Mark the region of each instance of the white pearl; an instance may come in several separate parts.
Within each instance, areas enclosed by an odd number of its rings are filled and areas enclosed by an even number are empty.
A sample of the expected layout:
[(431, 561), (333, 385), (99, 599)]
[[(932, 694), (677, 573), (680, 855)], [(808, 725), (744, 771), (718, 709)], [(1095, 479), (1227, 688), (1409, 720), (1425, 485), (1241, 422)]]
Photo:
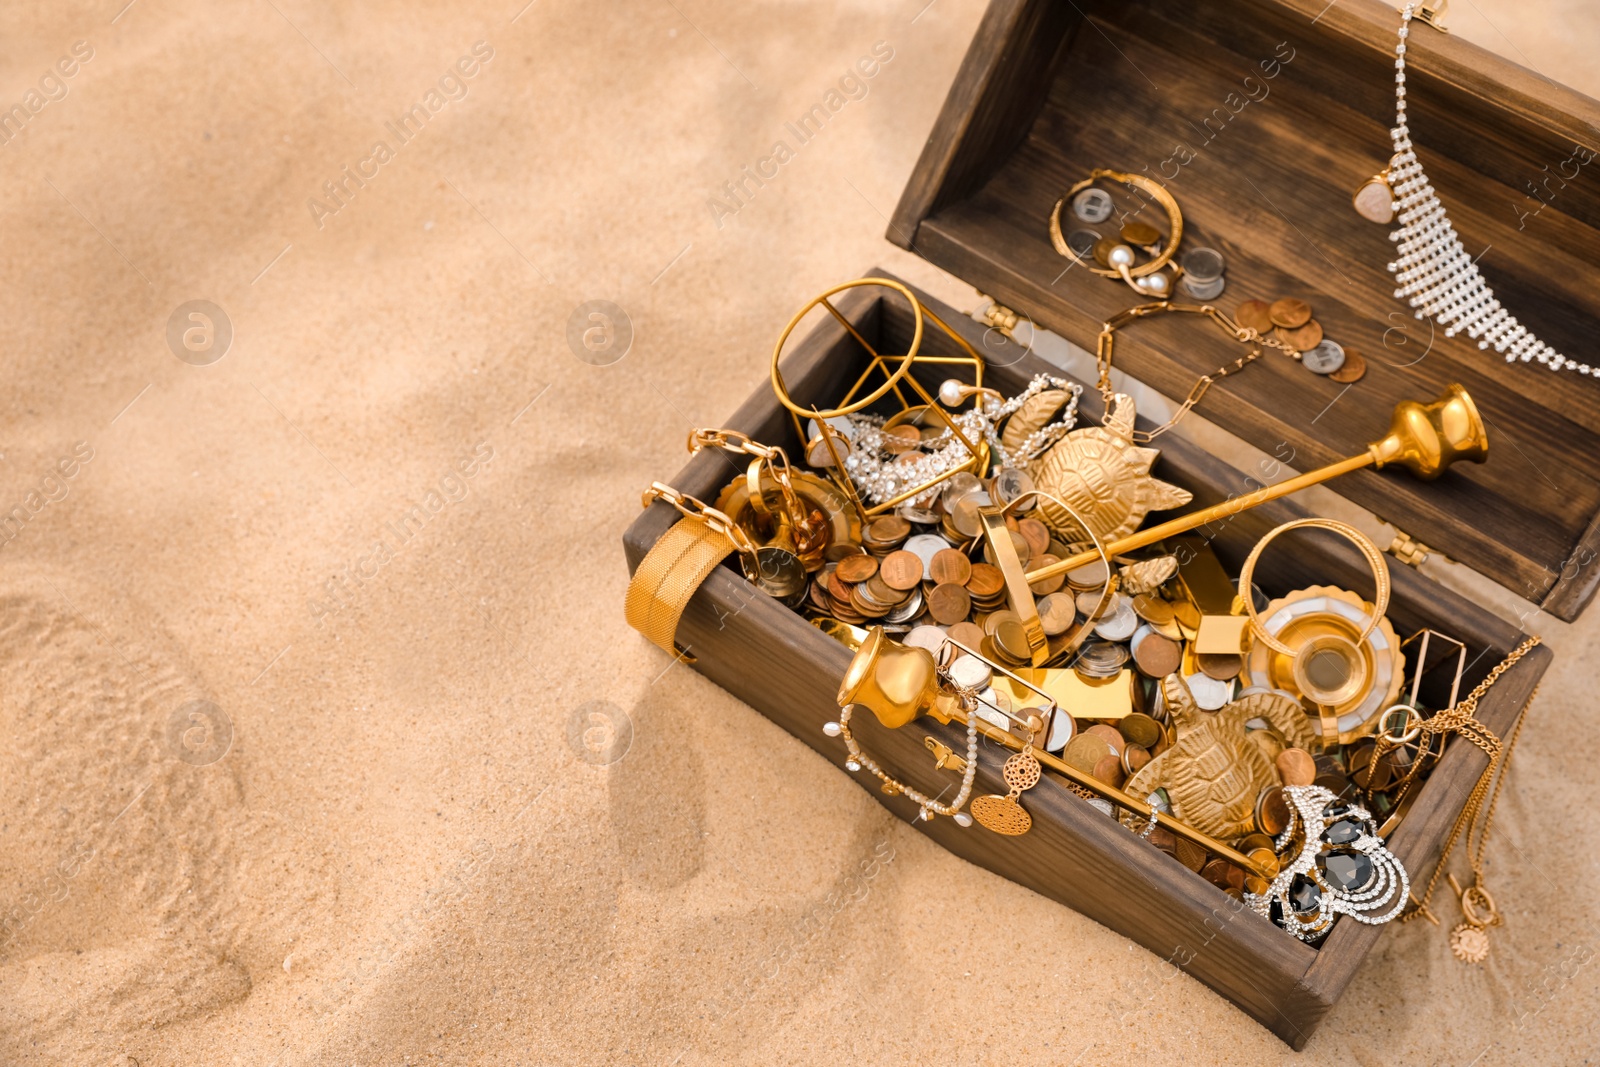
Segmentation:
[(971, 827), (973, 819), (967, 812), (963, 811), (957, 813), (954, 817), (954, 821), (959, 825), (963, 827)]
[(1169, 279), (1165, 273), (1159, 272), (1142, 280), (1144, 288), (1153, 293), (1163, 294), (1169, 290)]
[(1108, 252), (1108, 261), (1113, 267), (1120, 266), (1132, 266), (1135, 258), (1132, 249), (1125, 245), (1118, 244)]
[(947, 379), (940, 385), (938, 394), (941, 403), (952, 408), (959, 406), (963, 402), (962, 389), (962, 383), (955, 379)]
[(825, 734), (830, 737), (836, 737), (840, 735), (842, 730), (841, 724), (835, 721), (830, 721), (825, 723), (822, 729)]

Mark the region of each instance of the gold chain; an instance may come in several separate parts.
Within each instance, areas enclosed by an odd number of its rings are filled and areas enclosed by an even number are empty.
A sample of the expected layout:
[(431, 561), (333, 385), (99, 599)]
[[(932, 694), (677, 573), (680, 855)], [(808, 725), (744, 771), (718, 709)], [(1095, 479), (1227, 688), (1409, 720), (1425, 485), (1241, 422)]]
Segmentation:
[(1200, 401), (1214, 382), (1239, 371), (1262, 355), (1264, 347), (1277, 349), (1292, 357), (1298, 358), (1298, 351), (1274, 337), (1266, 337), (1253, 328), (1241, 326), (1212, 305), (1192, 305), (1159, 301), (1129, 308), (1105, 322), (1097, 341), (1098, 385), (1108, 417), (1112, 410), (1115, 392), (1110, 379), (1116, 330), (1138, 319), (1169, 312), (1205, 315), (1225, 333), (1240, 343), (1254, 346), (1250, 352), (1236, 360), (1198, 378), (1184, 402), (1166, 423), (1150, 431), (1135, 430), (1131, 435), (1135, 443), (1147, 443), (1169, 430)]
[[(1481, 912), (1488, 917), (1476, 925), (1498, 925), (1502, 920), (1491, 898), (1483, 888), (1482, 858), (1500, 791), (1504, 784), (1511, 755), (1537, 692), (1537, 685), (1519, 714), (1512, 731), (1504, 743), (1475, 717), (1478, 705), (1500, 677), (1541, 641), (1537, 636), (1528, 638), (1491, 671), (1467, 697), (1452, 707), (1421, 723), (1418, 753), (1427, 752), (1434, 736), (1456, 732), (1484, 751), (1490, 760), (1467, 799), (1446, 840), (1434, 871), (1416, 907), (1401, 918), (1404, 922), (1422, 914), (1437, 926), (1438, 921), (1428, 905), (1454, 848), (1465, 831), (1468, 860), (1474, 876), (1474, 884), (1460, 891), (1464, 912), (1470, 919)], [(1422, 760), (1417, 758), (1395, 797), (1397, 804), (1414, 783)], [(1380, 733), (1378, 740), (1379, 751), (1395, 746)]]

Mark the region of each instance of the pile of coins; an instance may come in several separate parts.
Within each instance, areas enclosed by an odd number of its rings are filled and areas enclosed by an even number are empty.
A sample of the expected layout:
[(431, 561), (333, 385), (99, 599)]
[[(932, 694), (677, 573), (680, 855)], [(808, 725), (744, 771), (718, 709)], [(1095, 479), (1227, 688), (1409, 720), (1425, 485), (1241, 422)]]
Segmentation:
[(1366, 362), (1359, 352), (1344, 347), (1324, 335), (1322, 326), (1314, 319), (1311, 305), (1297, 298), (1283, 298), (1269, 304), (1260, 300), (1243, 301), (1235, 311), (1234, 318), (1239, 325), (1254, 329), (1264, 337), (1272, 336), (1293, 350), (1306, 369), (1342, 384), (1355, 383), (1366, 374)]

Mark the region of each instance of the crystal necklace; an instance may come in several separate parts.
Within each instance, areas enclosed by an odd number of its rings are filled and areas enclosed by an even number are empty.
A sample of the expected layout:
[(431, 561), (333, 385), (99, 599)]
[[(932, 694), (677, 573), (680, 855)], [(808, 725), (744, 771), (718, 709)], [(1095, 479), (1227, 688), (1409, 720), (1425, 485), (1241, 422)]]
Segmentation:
[(1408, 0), (1402, 12), (1396, 55), (1396, 125), (1391, 131), (1394, 149), (1389, 168), (1360, 186), (1353, 198), (1356, 211), (1371, 221), (1387, 224), (1399, 219), (1400, 226), (1390, 234), (1400, 255), (1387, 265), (1399, 285), (1394, 296), (1408, 301), (1418, 319), (1429, 317), (1445, 328), (1447, 338), (1463, 333), (1479, 342), (1477, 347), (1503, 353), (1507, 362), (1536, 360), (1552, 370), (1573, 370), (1585, 375), (1600, 376), (1600, 370), (1560, 354), (1521, 325), (1502, 305), (1463, 246), (1445, 210), (1414, 151), (1407, 124), (1405, 74), (1407, 39), (1417, 0)]

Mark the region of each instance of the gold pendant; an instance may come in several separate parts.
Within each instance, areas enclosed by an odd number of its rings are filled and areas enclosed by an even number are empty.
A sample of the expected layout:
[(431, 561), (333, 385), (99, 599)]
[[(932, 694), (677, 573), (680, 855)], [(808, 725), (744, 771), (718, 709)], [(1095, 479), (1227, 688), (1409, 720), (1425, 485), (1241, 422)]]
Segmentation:
[(1002, 775), (1011, 791), (1006, 795), (991, 794), (979, 797), (973, 800), (970, 806), (971, 814), (982, 825), (993, 832), (1009, 836), (1019, 836), (1028, 832), (1032, 825), (1031, 816), (1016, 802), (1021, 793), (1037, 784), (1041, 775), (1040, 766), (1030, 746), (1007, 759), (1003, 767)]
[(1464, 922), (1454, 928), (1450, 937), (1450, 947), (1457, 959), (1465, 963), (1480, 963), (1486, 958), (1489, 948), (1489, 940), (1484, 928)]
[(1396, 216), (1396, 204), (1388, 179), (1389, 171), (1385, 170), (1363, 182), (1353, 194), (1352, 201), (1356, 212), (1368, 221), (1385, 225), (1392, 223)]

